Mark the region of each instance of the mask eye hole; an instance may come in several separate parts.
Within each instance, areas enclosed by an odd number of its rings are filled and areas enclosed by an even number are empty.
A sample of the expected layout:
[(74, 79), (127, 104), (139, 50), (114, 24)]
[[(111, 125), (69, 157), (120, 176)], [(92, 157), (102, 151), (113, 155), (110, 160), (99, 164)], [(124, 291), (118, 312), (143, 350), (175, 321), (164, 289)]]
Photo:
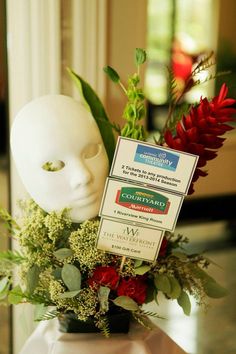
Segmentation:
[(54, 161), (49, 161), (45, 162), (42, 166), (42, 169), (46, 170), (44, 171), (52, 172), (56, 172), (62, 170), (64, 168), (65, 164), (63, 161), (59, 160), (52, 160)]
[(91, 159), (95, 157), (100, 153), (101, 149), (101, 144), (91, 144), (87, 145), (83, 152), (83, 158), (86, 159)]

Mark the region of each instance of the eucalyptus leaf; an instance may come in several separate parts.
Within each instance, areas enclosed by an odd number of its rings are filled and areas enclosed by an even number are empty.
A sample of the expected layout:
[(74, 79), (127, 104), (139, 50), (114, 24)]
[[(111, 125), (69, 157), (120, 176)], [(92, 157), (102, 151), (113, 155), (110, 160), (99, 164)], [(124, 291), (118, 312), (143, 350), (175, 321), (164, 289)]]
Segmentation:
[(9, 278), (7, 277), (5, 277), (1, 279), (0, 282), (0, 293), (4, 292), (7, 287), (8, 281), (9, 283)]
[(52, 272), (52, 274), (56, 280), (62, 279), (61, 275), (62, 271), (62, 268), (60, 267), (56, 267)]
[(139, 306), (138, 305), (134, 300), (127, 296), (120, 296), (116, 298), (113, 301), (116, 306), (119, 306), (127, 310), (132, 311), (137, 311), (139, 310)]
[(177, 258), (179, 258), (181, 260), (186, 260), (187, 259), (187, 255), (184, 253), (177, 251), (173, 251), (172, 254), (174, 256)]
[(83, 99), (84, 103), (91, 112), (97, 124), (101, 134), (103, 141), (109, 160), (110, 166), (111, 166), (115, 149), (115, 141), (113, 133), (111, 126), (107, 125), (104, 121), (109, 121), (109, 120), (103, 105), (99, 98), (91, 86), (72, 70), (68, 68), (68, 72), (70, 76), (79, 90), (82, 99)]
[(146, 303), (148, 303), (154, 300), (154, 298), (156, 295), (156, 290), (153, 284), (148, 284), (146, 297), (145, 302)]
[(171, 291), (168, 295), (173, 299), (178, 299), (181, 294), (182, 289), (177, 279), (173, 276), (168, 276), (169, 282), (170, 280), (171, 287)]
[(142, 275), (148, 272), (151, 268), (151, 267), (147, 265), (143, 265), (139, 267), (134, 269), (134, 273), (137, 275)]
[(103, 68), (104, 71), (113, 82), (118, 83), (119, 83), (120, 79), (119, 75), (112, 67), (108, 66), (107, 66)]
[(154, 297), (154, 300), (159, 307), (158, 296), (158, 291), (156, 288), (153, 293)]
[(20, 286), (17, 286), (11, 290), (8, 296), (8, 299), (9, 303), (14, 305), (18, 304), (25, 298), (24, 294), (21, 289)]
[(189, 265), (188, 263), (188, 266), (196, 278), (200, 279), (204, 282), (210, 281), (214, 281), (214, 279), (207, 273), (202, 269), (196, 265), (194, 265), (190, 263)]
[(62, 279), (65, 284), (69, 290), (70, 291), (80, 290), (81, 286), (81, 274), (78, 268), (73, 265), (69, 264), (65, 264), (62, 269), (62, 274), (61, 272)]
[(164, 293), (168, 295), (171, 291), (171, 284), (169, 279), (167, 275), (163, 274), (159, 274), (155, 276), (154, 281), (155, 286)]
[(34, 291), (38, 284), (40, 271), (39, 267), (35, 264), (29, 269), (26, 276), (27, 286), (27, 291), (29, 294), (33, 294)]
[(138, 66), (142, 64), (146, 61), (146, 54), (145, 50), (144, 50), (140, 48), (136, 48), (135, 53), (135, 61), (137, 66)]
[(141, 266), (143, 262), (142, 260), (136, 259), (134, 262), (134, 268), (137, 268)]
[(189, 316), (191, 312), (191, 304), (188, 294), (186, 292), (182, 290), (182, 291), (178, 299), (177, 300), (178, 303), (182, 308), (185, 315)]
[(210, 282), (205, 282), (203, 286), (204, 286), (204, 289), (207, 295), (208, 296), (212, 298), (220, 298), (225, 296), (228, 295), (228, 290), (223, 287), (216, 282), (214, 281), (208, 281)]
[(68, 298), (72, 298), (79, 294), (80, 290), (76, 290), (72, 291), (68, 291), (63, 293), (59, 295), (59, 298), (64, 299)]
[(57, 250), (54, 253), (54, 255), (57, 259), (62, 260), (66, 258), (71, 257), (73, 255), (73, 251), (71, 249), (67, 248), (61, 248)]
[(104, 312), (107, 312), (109, 309), (109, 304), (108, 299), (110, 291), (111, 290), (107, 287), (101, 286), (100, 287), (98, 291), (98, 297), (100, 305), (100, 310)]

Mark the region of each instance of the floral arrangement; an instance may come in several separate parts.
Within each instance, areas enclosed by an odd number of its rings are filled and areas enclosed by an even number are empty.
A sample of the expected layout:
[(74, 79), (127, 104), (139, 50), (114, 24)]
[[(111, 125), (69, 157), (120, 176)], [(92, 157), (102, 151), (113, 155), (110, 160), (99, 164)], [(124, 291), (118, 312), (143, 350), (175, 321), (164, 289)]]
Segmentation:
[[(135, 259), (126, 258), (106, 253), (96, 248), (96, 241), (100, 218), (85, 221), (80, 224), (73, 223), (68, 216), (66, 211), (46, 213), (32, 200), (20, 202), (22, 213), (21, 221), (17, 222), (4, 210), (0, 209), (0, 215), (13, 238), (19, 241), (20, 251), (8, 251), (0, 253), (0, 299), (2, 303), (16, 304), (28, 302), (36, 305), (36, 320), (46, 320), (72, 313), (81, 321), (92, 319), (95, 325), (107, 336), (109, 335), (109, 313), (130, 312), (135, 319), (146, 327), (150, 326), (149, 316), (160, 318), (158, 314), (144, 310), (141, 305), (156, 300), (158, 310), (158, 299), (161, 293), (169, 300), (176, 300), (187, 316), (191, 311), (190, 294), (194, 297), (199, 305), (205, 305), (207, 297), (218, 298), (226, 295), (227, 291), (205, 272), (210, 263), (203, 254), (188, 254), (183, 247), (189, 241), (185, 237), (166, 232), (156, 261), (152, 263)], [(227, 88), (225, 84), (221, 88), (219, 95), (210, 100), (203, 98), (195, 105), (184, 105), (184, 112), (181, 108), (182, 99), (185, 93), (198, 83), (195, 77), (199, 72), (207, 68), (212, 64), (209, 57), (201, 59), (187, 80), (181, 92), (175, 90), (175, 81), (170, 70), (171, 100), (167, 122), (156, 143), (179, 150), (199, 155), (198, 164), (189, 193), (194, 192), (193, 185), (199, 177), (208, 175), (203, 169), (207, 161), (216, 157), (216, 152), (222, 145), (225, 138), (219, 137), (233, 128), (226, 123), (233, 120), (232, 116), (236, 112), (234, 99), (226, 98)], [(121, 86), (127, 98), (127, 104), (124, 111), (125, 124), (121, 127), (109, 122), (105, 110), (96, 94), (86, 82), (72, 71), (68, 71), (78, 86), (99, 127), (111, 162), (114, 150), (114, 140), (112, 129), (122, 136), (144, 141), (147, 135), (140, 121), (145, 117), (145, 96), (140, 85), (139, 67), (146, 61), (146, 52), (136, 48), (135, 57), (137, 72), (128, 79), (127, 88), (123, 85), (117, 72), (110, 67), (106, 67), (105, 71), (113, 82)], [(17, 268), (19, 283), (13, 283), (13, 274)]]

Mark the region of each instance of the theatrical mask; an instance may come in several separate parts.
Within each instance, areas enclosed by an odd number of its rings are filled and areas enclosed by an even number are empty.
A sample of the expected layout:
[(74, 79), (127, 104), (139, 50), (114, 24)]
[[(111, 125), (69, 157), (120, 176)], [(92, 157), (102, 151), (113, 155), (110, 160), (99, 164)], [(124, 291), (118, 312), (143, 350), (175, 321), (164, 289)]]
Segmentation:
[(69, 208), (69, 214), (73, 222), (80, 222), (95, 217), (98, 213), (109, 166), (107, 154), (97, 125), (91, 113), (80, 103), (69, 97), (61, 95), (50, 95), (41, 97), (24, 106), (15, 119), (11, 131), (11, 148), (18, 172), (28, 193), (41, 208), (48, 212), (55, 211), (60, 211), (65, 208)]

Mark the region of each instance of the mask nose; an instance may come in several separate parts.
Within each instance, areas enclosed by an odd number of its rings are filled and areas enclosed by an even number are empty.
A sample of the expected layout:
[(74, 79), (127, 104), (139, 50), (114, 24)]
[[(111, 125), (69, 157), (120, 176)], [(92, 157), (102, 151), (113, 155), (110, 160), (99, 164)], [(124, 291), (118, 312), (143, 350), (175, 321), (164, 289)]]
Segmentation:
[(70, 184), (73, 189), (75, 189), (81, 186), (87, 185), (87, 184), (91, 182), (92, 178), (92, 174), (91, 173), (85, 164), (81, 161), (77, 160), (76, 162), (75, 160), (71, 166), (70, 173)]

